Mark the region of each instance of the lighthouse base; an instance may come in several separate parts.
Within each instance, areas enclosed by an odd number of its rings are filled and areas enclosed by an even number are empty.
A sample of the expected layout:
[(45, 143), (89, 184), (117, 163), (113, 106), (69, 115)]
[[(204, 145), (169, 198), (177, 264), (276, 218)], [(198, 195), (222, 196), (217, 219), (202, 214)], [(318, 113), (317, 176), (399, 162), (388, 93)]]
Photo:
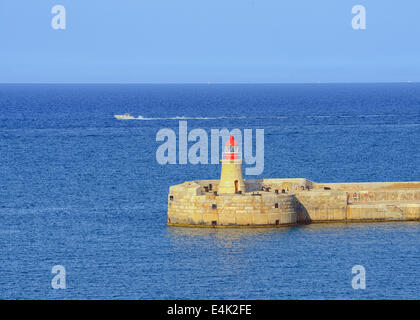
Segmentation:
[(242, 175), (242, 161), (237, 159), (227, 160), (229, 159), (224, 159), (220, 161), (222, 162), (222, 167), (221, 178), (218, 185), (218, 194), (232, 194), (240, 192), (245, 194), (246, 188)]

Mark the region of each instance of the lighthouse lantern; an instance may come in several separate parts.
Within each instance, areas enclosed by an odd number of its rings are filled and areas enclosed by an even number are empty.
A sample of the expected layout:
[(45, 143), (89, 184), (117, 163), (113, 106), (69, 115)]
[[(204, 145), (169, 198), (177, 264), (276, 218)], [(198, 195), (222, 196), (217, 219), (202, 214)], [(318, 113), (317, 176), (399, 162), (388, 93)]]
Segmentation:
[(240, 159), (239, 148), (238, 143), (235, 141), (233, 136), (230, 136), (229, 140), (226, 143), (224, 149), (224, 159), (229, 160), (231, 160)]

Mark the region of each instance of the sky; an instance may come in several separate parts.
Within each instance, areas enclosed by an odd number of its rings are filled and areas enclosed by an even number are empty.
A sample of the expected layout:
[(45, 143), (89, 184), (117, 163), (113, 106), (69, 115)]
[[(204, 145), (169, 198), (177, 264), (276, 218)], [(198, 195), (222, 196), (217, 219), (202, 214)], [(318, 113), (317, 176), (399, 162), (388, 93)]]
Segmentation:
[[(0, 83), (296, 83), (339, 82), (420, 82), (420, 1), (368, 0), (117, 0), (0, 0)], [(66, 30), (56, 30), (51, 27), (52, 9), (57, 4), (66, 8)], [(361, 4), (366, 8), (366, 30), (352, 29), (352, 7)]]

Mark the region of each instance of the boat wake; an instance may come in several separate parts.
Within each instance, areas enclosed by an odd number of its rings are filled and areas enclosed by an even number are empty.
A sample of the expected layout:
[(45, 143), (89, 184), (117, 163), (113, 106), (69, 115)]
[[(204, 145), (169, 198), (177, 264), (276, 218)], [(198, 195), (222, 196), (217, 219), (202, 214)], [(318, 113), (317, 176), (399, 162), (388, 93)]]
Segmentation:
[(192, 119), (203, 120), (208, 120), (227, 119), (245, 119), (250, 117), (241, 116), (233, 117), (226, 116), (208, 117), (199, 117), (185, 116), (165, 117), (153, 117), (149, 118), (139, 115), (139, 116), (133, 119), (134, 120), (188, 120)]
[(140, 115), (136, 117), (132, 116), (128, 117), (115, 117), (119, 120), (141, 120), (145, 121), (162, 120), (208, 120), (231, 119), (284, 119), (300, 117), (307, 118), (358, 118), (381, 117), (392, 117), (396, 115), (380, 115), (374, 114), (370, 115), (368, 114), (366, 115), (298, 115), (276, 116), (216, 116), (212, 117), (188, 116), (161, 117), (144, 117)]
[(121, 120), (143, 120), (147, 121), (156, 120), (208, 120), (229, 119), (280, 119), (289, 118), (289, 116), (268, 116), (270, 117), (258, 116), (253, 117), (247, 116), (224, 116), (204, 117), (200, 117), (186, 116), (164, 117), (144, 117), (140, 115), (138, 117), (134, 117), (122, 119), (118, 119)]

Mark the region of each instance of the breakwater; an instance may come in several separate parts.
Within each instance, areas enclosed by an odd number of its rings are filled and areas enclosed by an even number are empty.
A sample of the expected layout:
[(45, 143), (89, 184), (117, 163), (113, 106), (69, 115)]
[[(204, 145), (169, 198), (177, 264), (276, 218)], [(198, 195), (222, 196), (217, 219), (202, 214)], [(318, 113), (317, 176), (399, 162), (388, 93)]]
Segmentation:
[(209, 226), (218, 227), (222, 226), (265, 227), (287, 226), (303, 223), (357, 221), (407, 221), (420, 220), (420, 182), (386, 182), (364, 183), (316, 183), (306, 179), (250, 179), (244, 180), (246, 192), (224, 193), (219, 192), (219, 180), (204, 180), (192, 181), (170, 187), (168, 199), (168, 225)]

